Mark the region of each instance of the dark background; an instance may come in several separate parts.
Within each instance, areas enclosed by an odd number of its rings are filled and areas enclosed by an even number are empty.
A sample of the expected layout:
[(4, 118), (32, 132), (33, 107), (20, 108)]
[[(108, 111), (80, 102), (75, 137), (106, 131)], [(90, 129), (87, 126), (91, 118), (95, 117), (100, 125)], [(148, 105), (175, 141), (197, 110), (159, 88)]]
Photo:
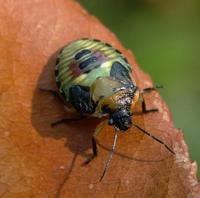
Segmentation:
[[(189, 146), (189, 150), (191, 159), (197, 161), (200, 167), (200, 123), (199, 119), (200, 111), (200, 87), (199, 83), (200, 69), (200, 60), (199, 56), (200, 48), (200, 0), (170, 0), (166, 1), (162, 0), (78, 0), (90, 13), (96, 16), (116, 35), (126, 48), (131, 49), (134, 53), (137, 60), (142, 69), (150, 74), (155, 84), (161, 84), (165, 87), (160, 93), (169, 106), (172, 113), (176, 127), (184, 129), (186, 141)], [(198, 175), (200, 179), (200, 170)]]

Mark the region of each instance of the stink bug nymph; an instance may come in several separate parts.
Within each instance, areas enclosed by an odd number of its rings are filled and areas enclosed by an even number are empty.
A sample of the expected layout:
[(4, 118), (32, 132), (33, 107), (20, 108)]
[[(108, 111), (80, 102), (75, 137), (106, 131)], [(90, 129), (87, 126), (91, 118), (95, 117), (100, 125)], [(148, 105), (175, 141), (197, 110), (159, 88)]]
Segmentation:
[[(162, 144), (173, 154), (174, 154), (173, 150), (171, 149), (161, 140), (132, 122), (133, 110), (135, 105), (139, 100), (142, 101), (142, 113), (155, 112), (158, 110), (154, 109), (147, 110), (143, 98), (143, 94), (160, 87), (151, 87), (143, 90), (139, 90), (132, 76), (132, 69), (126, 58), (124, 57), (122, 53), (107, 43), (94, 39), (80, 39), (70, 43), (64, 47), (58, 56), (55, 69), (56, 81), (60, 98), (64, 101), (65, 107), (71, 111), (77, 112), (79, 115), (84, 116), (103, 117), (108, 118), (108, 124), (113, 126), (115, 129), (115, 135), (112, 150), (107, 161), (106, 162), (104, 170), (100, 180), (102, 180), (105, 174), (112, 157), (116, 144), (118, 132), (126, 132), (129, 128), (133, 126), (137, 128), (142, 132), (151, 137), (158, 142)], [(94, 133), (92, 140), (93, 156), (85, 162), (88, 163), (97, 155), (96, 137), (97, 133)], [(64, 119), (53, 124), (56, 124), (70, 119)]]

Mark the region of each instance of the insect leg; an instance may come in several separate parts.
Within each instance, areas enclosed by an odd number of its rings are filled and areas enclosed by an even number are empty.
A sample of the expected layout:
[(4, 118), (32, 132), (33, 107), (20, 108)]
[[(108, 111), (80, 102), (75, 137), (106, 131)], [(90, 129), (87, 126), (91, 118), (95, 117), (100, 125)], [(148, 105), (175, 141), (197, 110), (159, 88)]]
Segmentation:
[(147, 110), (145, 101), (143, 98), (142, 103), (142, 113), (148, 113), (153, 112), (157, 112), (160, 111), (156, 108), (148, 109)]
[(140, 91), (140, 98), (142, 102), (142, 111), (143, 113), (158, 112), (158, 109), (154, 108), (152, 109), (148, 109), (146, 108), (146, 104), (144, 99), (143, 94), (148, 93), (152, 91), (154, 91), (158, 89), (159, 88), (164, 88), (162, 86), (158, 85), (157, 85), (153, 87), (149, 87), (144, 89)]
[[(52, 123), (51, 124), (52, 127), (57, 126), (55, 125), (61, 124), (68, 121), (77, 121), (82, 119), (83, 118), (85, 117), (82, 115), (76, 115), (76, 116), (68, 118), (64, 118), (59, 120)], [(53, 95), (57, 98), (63, 102), (63, 101), (60, 96), (58, 92), (54, 90), (50, 89), (43, 88), (39, 88), (39, 90), (43, 91), (48, 92)]]
[(151, 109), (147, 109), (145, 101), (143, 95), (142, 91), (140, 94), (140, 100), (142, 103), (142, 113), (147, 113), (154, 112), (158, 112), (158, 109), (155, 108)]
[(156, 85), (152, 87), (148, 87), (140, 91), (142, 93), (148, 93), (152, 91), (156, 91), (156, 90), (164, 87), (161, 85)]
[(58, 92), (54, 90), (50, 89), (43, 88), (39, 88), (40, 91), (44, 91), (50, 93), (51, 94), (60, 100), (61, 100), (61, 98)]
[(81, 165), (86, 165), (90, 163), (95, 157), (97, 157), (98, 152), (96, 140), (97, 133), (94, 133), (93, 137), (92, 138), (92, 149), (93, 153), (92, 153), (91, 157), (90, 157)]
[(59, 120), (52, 123), (51, 124), (52, 128), (53, 127), (59, 124), (66, 123), (64, 122), (77, 121), (81, 120), (85, 117), (82, 115), (80, 116), (68, 118), (64, 118)]
[(102, 126), (103, 128), (104, 122), (102, 122), (99, 127), (97, 127), (92, 137), (92, 149), (93, 151), (92, 156), (87, 159), (82, 165), (86, 165), (90, 163), (96, 156), (97, 158), (98, 152), (96, 140), (96, 138), (98, 134), (101, 130)]

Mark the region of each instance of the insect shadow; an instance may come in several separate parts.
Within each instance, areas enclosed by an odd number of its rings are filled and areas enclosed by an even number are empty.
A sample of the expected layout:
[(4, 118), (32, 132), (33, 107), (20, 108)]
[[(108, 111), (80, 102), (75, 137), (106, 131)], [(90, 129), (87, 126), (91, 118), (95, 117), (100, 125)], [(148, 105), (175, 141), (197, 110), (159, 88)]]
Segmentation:
[[(56, 88), (55, 83), (55, 78), (54, 73), (56, 58), (60, 49), (51, 56), (42, 71), (37, 82), (37, 85), (34, 91), (32, 102), (32, 110), (31, 117), (32, 123), (34, 127), (41, 136), (45, 139), (51, 138), (59, 140), (62, 139), (66, 140), (65, 146), (68, 147), (69, 151), (75, 155), (71, 158), (71, 163), (65, 165), (68, 168), (63, 181), (59, 186), (57, 195), (60, 193), (62, 187), (68, 178), (72, 170), (78, 155), (82, 155), (85, 158), (89, 157), (86, 152), (91, 148), (91, 141), (92, 135), (96, 127), (100, 120), (94, 119), (89, 119), (71, 122), (64, 124), (64, 123), (54, 127), (51, 126), (51, 124), (60, 119), (67, 117), (68, 115), (64, 109), (63, 103), (57, 98), (51, 94), (46, 92), (41, 91), (40, 88), (54, 89)], [(67, 161), (63, 159), (64, 163)], [(65, 154), (62, 155), (65, 156)]]
[[(62, 124), (54, 127), (51, 126), (51, 124), (58, 120), (70, 116), (64, 109), (64, 105), (58, 98), (47, 92), (40, 91), (40, 88), (50, 89), (54, 90), (56, 89), (54, 72), (56, 61), (57, 56), (60, 50), (58, 50), (52, 55), (44, 67), (39, 77), (34, 93), (32, 101), (32, 112), (31, 117), (33, 125), (40, 135), (44, 138), (65, 139), (66, 141), (65, 145), (68, 147), (69, 151), (73, 153), (74, 155), (69, 163), (67, 172), (66, 172), (62, 182), (60, 183), (58, 188), (56, 197), (59, 197), (63, 187), (68, 179), (75, 163), (78, 155), (88, 158), (91, 154), (88, 154), (88, 150), (92, 148), (91, 142), (92, 136), (97, 126), (102, 120), (97, 119), (93, 118), (88, 118), (83, 120), (75, 121), (71, 121), (66, 124)], [(150, 161), (135, 158), (124, 155), (120, 153), (114, 152), (116, 154), (122, 157), (140, 162), (158, 162), (164, 160)], [(97, 144), (102, 148), (106, 150), (111, 150), (101, 143)]]

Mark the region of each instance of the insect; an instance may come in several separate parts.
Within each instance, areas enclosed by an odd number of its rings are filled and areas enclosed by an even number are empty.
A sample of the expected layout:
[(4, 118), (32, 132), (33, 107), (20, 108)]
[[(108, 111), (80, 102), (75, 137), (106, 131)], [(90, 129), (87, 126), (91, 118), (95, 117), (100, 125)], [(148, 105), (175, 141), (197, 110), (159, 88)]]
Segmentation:
[[(96, 117), (99, 118), (104, 117), (108, 119), (108, 124), (113, 126), (115, 129), (115, 134), (112, 149), (107, 160), (100, 180), (102, 180), (110, 163), (117, 141), (117, 136), (119, 132), (126, 132), (129, 128), (133, 126), (163, 145), (174, 155), (174, 151), (161, 140), (132, 122), (133, 113), (132, 112), (137, 102), (142, 99), (142, 113), (155, 112), (158, 110), (154, 109), (147, 110), (143, 96), (144, 93), (152, 91), (160, 87), (151, 87), (143, 90), (139, 90), (133, 77), (132, 76), (132, 70), (131, 66), (121, 52), (116, 49), (109, 44), (96, 39), (80, 39), (70, 43), (64, 47), (58, 56), (55, 70), (56, 82), (59, 94), (68, 110), (76, 112), (80, 115)], [(94, 133), (92, 140), (93, 156), (85, 163), (89, 163), (93, 158), (97, 156), (97, 150), (96, 139), (97, 133)], [(56, 124), (70, 119), (64, 119), (55, 123)]]

